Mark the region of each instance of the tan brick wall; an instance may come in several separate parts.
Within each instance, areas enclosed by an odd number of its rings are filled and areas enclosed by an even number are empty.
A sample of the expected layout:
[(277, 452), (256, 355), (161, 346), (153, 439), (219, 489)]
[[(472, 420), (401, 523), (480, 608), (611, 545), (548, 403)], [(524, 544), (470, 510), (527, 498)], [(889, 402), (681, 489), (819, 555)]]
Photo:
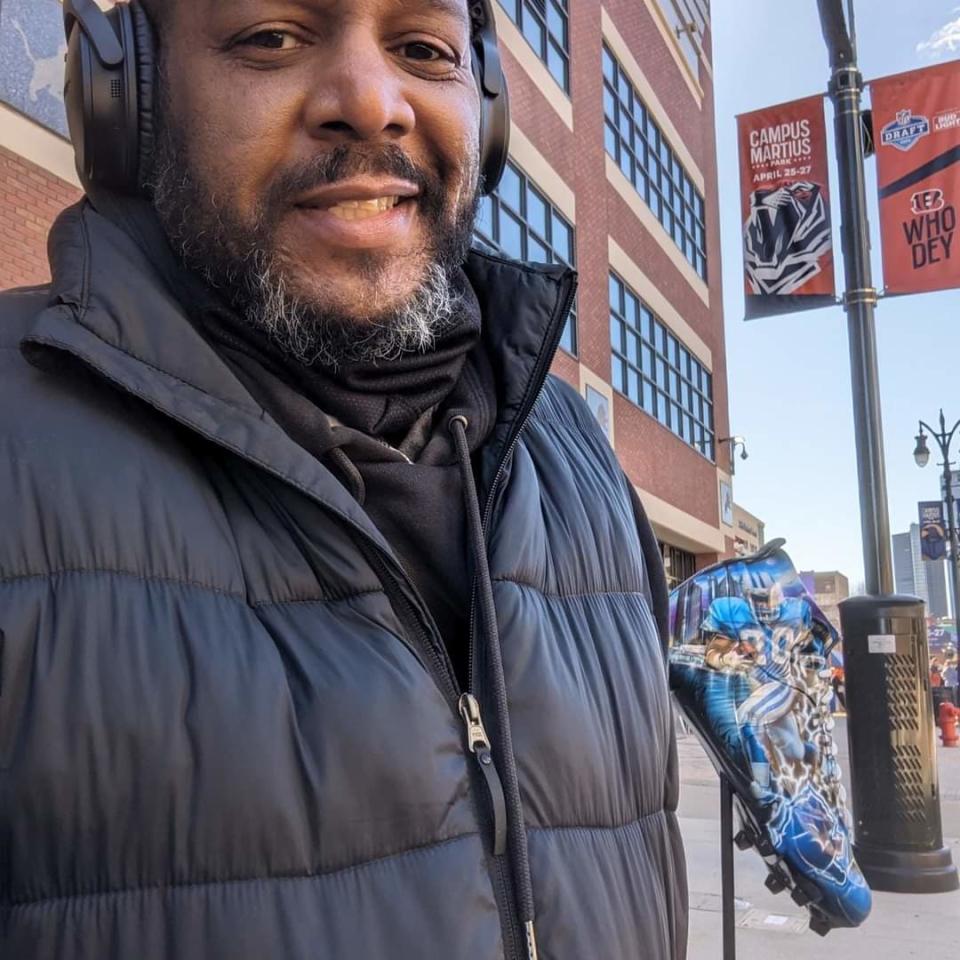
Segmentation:
[(12, 287), (44, 283), (50, 279), (46, 248), (47, 234), (55, 218), (63, 208), (79, 199), (81, 194), (76, 188), (7, 149), (0, 147), (0, 290)]

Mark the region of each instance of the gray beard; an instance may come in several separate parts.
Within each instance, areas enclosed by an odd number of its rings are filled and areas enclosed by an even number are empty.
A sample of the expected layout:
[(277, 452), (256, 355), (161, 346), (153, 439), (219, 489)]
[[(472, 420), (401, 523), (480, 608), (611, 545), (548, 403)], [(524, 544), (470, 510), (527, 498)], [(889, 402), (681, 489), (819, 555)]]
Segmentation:
[[(230, 301), (240, 318), (267, 336), (282, 353), (307, 365), (319, 364), (336, 369), (343, 364), (388, 362), (405, 354), (430, 352), (439, 336), (454, 324), (462, 303), (456, 280), (468, 250), (479, 197), (475, 197), (471, 209), (463, 211), (452, 228), (436, 230), (437, 250), (417, 291), (401, 305), (371, 316), (346, 318), (296, 295), (281, 259), (269, 248), (268, 231), (262, 219), (252, 226), (238, 222), (214, 194), (199, 183), (184, 166), (185, 149), (167, 129), (159, 137), (152, 170), (146, 184), (153, 198), (153, 205), (170, 242), (182, 261)], [(389, 302), (389, 290), (384, 289), (375, 268), (361, 260), (357, 270), (369, 280), (372, 303)]]
[[(282, 269), (274, 269), (267, 256), (258, 250), (245, 270), (242, 317), (250, 325), (266, 335), (283, 354), (309, 366), (316, 364), (336, 369), (343, 364), (369, 364), (392, 361), (408, 353), (426, 353), (433, 349), (438, 337), (454, 324), (462, 303), (447, 269), (438, 263), (431, 264), (421, 285), (412, 297), (391, 312), (375, 317), (346, 320), (317, 310), (290, 293)], [(210, 276), (204, 276), (211, 285), (218, 286)]]

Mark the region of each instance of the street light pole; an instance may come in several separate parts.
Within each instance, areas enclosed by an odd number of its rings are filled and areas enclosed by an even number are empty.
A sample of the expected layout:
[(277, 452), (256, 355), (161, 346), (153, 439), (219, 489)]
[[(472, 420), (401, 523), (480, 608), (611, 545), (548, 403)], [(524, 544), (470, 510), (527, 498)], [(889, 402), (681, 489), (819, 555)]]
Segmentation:
[(849, 750), (855, 826), (853, 851), (872, 889), (905, 892), (940, 892), (959, 888), (960, 880), (949, 849), (943, 846), (931, 701), (928, 691), (926, 628), (923, 604), (918, 598), (895, 596), (886, 485), (875, 324), (877, 293), (872, 282), (866, 196), (861, 101), (863, 83), (842, 0), (817, 0), (831, 67), (829, 92), (834, 105), (846, 288), (844, 300), (848, 323), (866, 596), (846, 599), (840, 607), (846, 669)]
[(919, 430), (914, 457), (919, 466), (924, 467), (929, 459), (929, 451), (926, 446), (926, 436), (923, 431), (927, 430), (937, 443), (941, 451), (947, 513), (947, 529), (951, 555), (950, 561), (954, 619), (957, 633), (957, 639), (960, 643), (960, 534), (958, 530), (952, 479), (953, 473), (953, 464), (950, 458), (950, 448), (955, 435), (960, 427), (960, 420), (947, 432), (944, 414), (941, 408), (939, 417), (940, 431), (935, 430), (922, 420), (919, 421)]
[(871, 596), (891, 595), (894, 589), (880, 401), (875, 322), (877, 292), (872, 283), (861, 116), (862, 77), (857, 66), (855, 50), (849, 34), (841, 0), (817, 0), (823, 31), (830, 54), (832, 75), (828, 91), (835, 106), (835, 127), (840, 180), (842, 242), (847, 288), (844, 298), (848, 324), (866, 592)]

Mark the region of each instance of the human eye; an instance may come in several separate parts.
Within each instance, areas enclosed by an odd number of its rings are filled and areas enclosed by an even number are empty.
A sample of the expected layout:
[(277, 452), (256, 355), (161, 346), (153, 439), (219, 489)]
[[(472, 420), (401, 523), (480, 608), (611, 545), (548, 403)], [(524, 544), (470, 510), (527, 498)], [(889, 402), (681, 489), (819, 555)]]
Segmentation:
[(440, 59), (451, 59), (451, 57), (436, 47), (423, 41), (414, 41), (404, 44), (401, 48), (407, 57), (411, 59), (423, 61), (434, 61)]
[(396, 49), (403, 58), (419, 65), (442, 66), (459, 66), (460, 60), (457, 54), (445, 45), (430, 42), (423, 40), (408, 40), (398, 45)]
[(238, 40), (236, 46), (255, 51), (279, 51), (284, 52), (294, 50), (305, 46), (303, 39), (289, 30), (277, 28), (275, 29), (262, 29)]

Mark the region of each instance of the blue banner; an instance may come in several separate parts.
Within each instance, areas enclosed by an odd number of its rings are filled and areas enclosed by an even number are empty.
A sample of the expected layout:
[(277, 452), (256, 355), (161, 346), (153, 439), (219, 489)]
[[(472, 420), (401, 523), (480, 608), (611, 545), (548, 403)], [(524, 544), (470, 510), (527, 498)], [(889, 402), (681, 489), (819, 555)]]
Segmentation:
[(936, 561), (943, 560), (946, 555), (946, 526), (944, 508), (942, 502), (919, 502), (919, 517), (921, 548), (922, 557), (926, 561)]

